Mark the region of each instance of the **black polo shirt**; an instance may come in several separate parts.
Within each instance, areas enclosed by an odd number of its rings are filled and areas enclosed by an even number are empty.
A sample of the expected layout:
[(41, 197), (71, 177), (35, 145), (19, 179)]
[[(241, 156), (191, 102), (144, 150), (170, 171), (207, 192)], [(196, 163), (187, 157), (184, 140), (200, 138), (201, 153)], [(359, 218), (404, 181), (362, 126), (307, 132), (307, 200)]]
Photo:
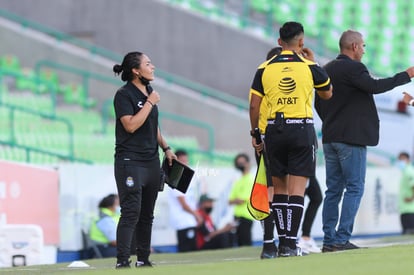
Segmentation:
[(148, 98), (132, 83), (128, 82), (117, 91), (114, 97), (114, 105), (116, 117), (116, 123), (115, 134), (116, 138), (115, 145), (115, 160), (130, 160), (142, 162), (152, 161), (159, 158), (157, 137), (158, 125), (158, 110), (156, 104), (152, 109), (144, 124), (134, 132), (130, 133), (125, 130), (120, 120), (120, 118), (126, 115), (134, 115), (140, 111), (143, 107)]

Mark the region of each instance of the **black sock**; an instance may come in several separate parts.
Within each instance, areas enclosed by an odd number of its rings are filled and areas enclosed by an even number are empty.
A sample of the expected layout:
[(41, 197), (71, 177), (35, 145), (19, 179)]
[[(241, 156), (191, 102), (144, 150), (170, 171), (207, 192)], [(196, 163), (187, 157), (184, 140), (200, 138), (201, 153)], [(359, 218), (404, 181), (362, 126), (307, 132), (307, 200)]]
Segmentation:
[(266, 243), (273, 244), (274, 242), (274, 217), (272, 208), (272, 204), (273, 203), (269, 202), (270, 208), (270, 212), (269, 216), (264, 219), (263, 222), (264, 237), (263, 238), (264, 244), (268, 244)]
[(279, 246), (285, 246), (286, 228), (286, 217), (288, 202), (288, 195), (278, 194), (277, 194), (273, 196), (273, 201), (272, 205), (273, 213), (274, 217), (279, 239)]
[(297, 236), (302, 217), (304, 205), (304, 197), (300, 196), (290, 196), (289, 198), (289, 202), (287, 208), (287, 213), (286, 236), (286, 245), (293, 249), (297, 248), (296, 247), (296, 244)]

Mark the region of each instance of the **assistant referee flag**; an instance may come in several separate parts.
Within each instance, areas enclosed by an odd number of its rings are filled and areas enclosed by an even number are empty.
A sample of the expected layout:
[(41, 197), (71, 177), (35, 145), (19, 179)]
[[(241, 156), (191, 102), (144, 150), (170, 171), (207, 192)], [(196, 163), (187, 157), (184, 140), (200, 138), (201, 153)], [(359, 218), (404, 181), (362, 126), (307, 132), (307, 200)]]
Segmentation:
[(258, 220), (262, 220), (269, 216), (270, 212), (268, 196), (267, 185), (266, 168), (264, 156), (263, 152), (260, 157), (260, 161), (257, 170), (249, 201), (247, 205), (248, 210), (254, 219)]

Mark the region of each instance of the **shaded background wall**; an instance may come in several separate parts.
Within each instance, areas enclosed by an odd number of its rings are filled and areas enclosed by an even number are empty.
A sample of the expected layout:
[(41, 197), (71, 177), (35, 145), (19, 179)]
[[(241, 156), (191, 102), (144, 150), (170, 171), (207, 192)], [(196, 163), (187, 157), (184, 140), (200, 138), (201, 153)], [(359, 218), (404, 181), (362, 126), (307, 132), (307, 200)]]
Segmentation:
[(22, 0), (16, 1), (0, 0), (0, 8), (17, 14), (96, 44), (123, 55), (128, 51), (139, 50), (148, 54), (155, 65), (164, 70), (204, 84), (240, 97), (246, 98), (256, 68), (265, 58), (267, 51), (276, 44), (261, 40), (233, 28), (212, 22), (205, 24), (206, 19), (185, 10), (173, 8), (162, 2), (151, 0), (124, 0), (120, 1), (100, 0), (77, 1), (67, 0)]

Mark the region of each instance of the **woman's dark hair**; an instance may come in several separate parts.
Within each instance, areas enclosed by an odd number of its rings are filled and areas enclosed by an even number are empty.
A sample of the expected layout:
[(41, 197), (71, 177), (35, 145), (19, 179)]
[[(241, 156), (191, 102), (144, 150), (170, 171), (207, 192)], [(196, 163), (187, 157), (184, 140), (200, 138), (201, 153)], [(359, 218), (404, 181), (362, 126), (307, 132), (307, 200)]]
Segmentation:
[(133, 76), (132, 68), (139, 68), (141, 63), (141, 58), (143, 54), (144, 53), (138, 52), (131, 52), (127, 54), (126, 54), (123, 60), (121, 65), (117, 64), (116, 63), (113, 67), (113, 72), (118, 75), (122, 72), (121, 79), (124, 81), (132, 81), (134, 77)]
[(98, 206), (100, 208), (107, 208), (111, 207), (115, 204), (115, 200), (117, 197), (117, 195), (115, 194), (111, 194), (103, 198), (100, 202)]

